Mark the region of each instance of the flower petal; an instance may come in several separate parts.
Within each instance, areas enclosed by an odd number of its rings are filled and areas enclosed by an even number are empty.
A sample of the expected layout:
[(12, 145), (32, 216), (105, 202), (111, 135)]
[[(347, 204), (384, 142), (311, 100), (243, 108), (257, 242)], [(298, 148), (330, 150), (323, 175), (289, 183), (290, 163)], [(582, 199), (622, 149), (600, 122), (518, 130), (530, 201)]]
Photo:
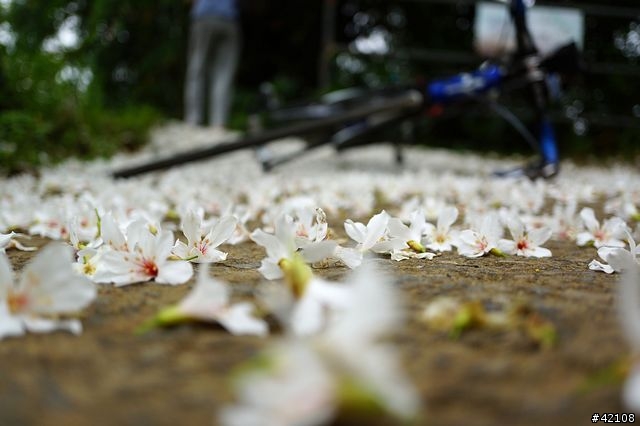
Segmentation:
[(257, 244), (265, 248), (268, 257), (274, 259), (278, 260), (288, 255), (286, 248), (275, 235), (267, 233), (260, 229), (256, 229), (255, 231), (251, 233), (250, 238)]
[(69, 320), (55, 320), (43, 318), (27, 317), (23, 317), (22, 319), (25, 327), (29, 332), (38, 333), (49, 333), (55, 331), (67, 331), (78, 336), (82, 331), (82, 325), (80, 321), (75, 319)]
[(602, 272), (609, 274), (611, 274), (615, 272), (613, 268), (610, 265), (604, 264), (594, 259), (590, 262), (588, 266), (590, 270)]
[(538, 246), (545, 243), (552, 235), (552, 230), (546, 226), (541, 228), (535, 228), (528, 232), (529, 241), (535, 245)]
[(264, 320), (255, 317), (251, 314), (254, 308), (252, 304), (246, 302), (234, 304), (221, 315), (218, 318), (218, 322), (233, 335), (247, 335), (266, 336), (269, 330), (267, 324)]
[(210, 276), (208, 265), (202, 265), (199, 270), (195, 286), (178, 305), (178, 309), (187, 316), (199, 319), (206, 320), (216, 321), (219, 313), (229, 303), (229, 290), (226, 285)]
[(266, 279), (271, 280), (278, 279), (283, 277), (283, 272), (275, 261), (270, 258), (266, 258), (261, 261), (261, 266), (258, 270)]
[(590, 232), (592, 234), (600, 228), (599, 223), (595, 217), (595, 214), (593, 209), (589, 207), (584, 207), (579, 214), (585, 226)]
[(362, 249), (367, 250), (374, 246), (384, 235), (386, 231), (389, 219), (389, 215), (384, 211), (378, 214), (373, 216), (370, 220), (367, 225), (367, 230), (366, 235), (362, 243)]
[(306, 261), (311, 263), (318, 262), (330, 257), (334, 254), (337, 244), (335, 241), (320, 241), (320, 242), (308, 244), (301, 251), (302, 255)]
[(367, 229), (364, 224), (347, 219), (344, 223), (344, 227), (345, 231), (350, 238), (358, 243), (362, 243), (366, 236)]
[(0, 252), (0, 301), (4, 298), (8, 291), (14, 284), (14, 278), (12, 268), (7, 256), (4, 252)]
[(457, 207), (450, 206), (442, 209), (438, 217), (436, 226), (438, 230), (443, 231), (449, 230), (451, 226), (457, 219), (459, 213)]
[(184, 235), (187, 239), (189, 246), (200, 241), (201, 236), (201, 232), (202, 218), (194, 211), (190, 209), (185, 215), (182, 221), (181, 228)]
[(193, 275), (193, 268), (190, 262), (180, 260), (174, 261), (167, 261), (158, 266), (158, 274), (155, 278), (155, 282), (162, 284), (178, 285), (186, 283)]
[(363, 255), (361, 251), (351, 248), (345, 248), (337, 245), (333, 254), (348, 267), (352, 269), (357, 268), (361, 264), (363, 259)]
[(229, 239), (234, 232), (236, 228), (238, 221), (236, 217), (231, 215), (228, 215), (223, 217), (214, 225), (209, 234), (210, 242), (211, 247), (217, 247), (221, 244)]
[(0, 340), (6, 337), (19, 336), (25, 334), (25, 330), (22, 321), (17, 317), (11, 315), (5, 302), (0, 300)]
[(31, 312), (42, 314), (51, 314), (77, 311), (85, 307), (95, 299), (97, 291), (93, 283), (84, 276), (78, 275), (73, 269), (73, 255), (71, 247), (57, 243), (52, 243), (40, 250), (31, 263), (26, 266), (19, 282), (19, 290), (27, 293), (30, 301), (27, 309)]

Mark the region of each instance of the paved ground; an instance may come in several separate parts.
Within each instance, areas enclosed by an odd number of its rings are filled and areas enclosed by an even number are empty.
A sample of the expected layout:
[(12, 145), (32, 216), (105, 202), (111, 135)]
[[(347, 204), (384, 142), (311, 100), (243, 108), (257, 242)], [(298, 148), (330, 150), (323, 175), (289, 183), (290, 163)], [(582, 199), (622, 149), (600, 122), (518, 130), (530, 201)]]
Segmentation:
[[(575, 242), (554, 240), (544, 245), (552, 250), (553, 258), (541, 259), (487, 257), (470, 260), (449, 252), (432, 260), (408, 260), (396, 263), (381, 255), (375, 262), (391, 273), (408, 311), (407, 325), (389, 338), (398, 349), (404, 368), (424, 400), (421, 424), (438, 425), (572, 425), (589, 424), (593, 413), (624, 412), (619, 396), (628, 349), (617, 323), (615, 300), (617, 276), (589, 271), (587, 265), (596, 255), (594, 248), (577, 247)], [(186, 325), (136, 336), (132, 330), (163, 306), (178, 301), (191, 288), (191, 284), (175, 287), (146, 284), (117, 288), (101, 285), (97, 302), (82, 315), (85, 331), (80, 337), (58, 333), (3, 340), (0, 349), (0, 425), (189, 425), (214, 423), (216, 410), (233, 400), (229, 371), (280, 337), (277, 332), (267, 338), (233, 337), (219, 327)], [(388, 194), (397, 186), (418, 180), (418, 187), (443, 186), (447, 180), (485, 174), (486, 170), (513, 164), (434, 151), (411, 155), (403, 172), (396, 172), (385, 147), (355, 152), (339, 159), (324, 151), (275, 173), (290, 189), (299, 174), (313, 179), (314, 173), (334, 173), (333, 177), (366, 180), (364, 173), (375, 170), (375, 183), (387, 182)], [(547, 324), (556, 334), (555, 344), (545, 347), (525, 325), (506, 330), (481, 327), (467, 329), (457, 338), (427, 325), (422, 318), (424, 307), (441, 295), (465, 302), (477, 302), (488, 312), (507, 311), (518, 304), (523, 324)], [(229, 258), (214, 268), (211, 273), (233, 284), (236, 297), (251, 300), (262, 279), (256, 269), (265, 252), (250, 241), (234, 246), (224, 246)], [(565, 173), (545, 194), (563, 191), (580, 181), (574, 192), (597, 194), (589, 203), (602, 213), (606, 199), (598, 185), (601, 169), (592, 172), (566, 164)], [(238, 173), (244, 177), (262, 176), (250, 153), (232, 155), (216, 163), (200, 164), (199, 172), (173, 171), (168, 174), (200, 173), (205, 181), (208, 174)], [(336, 265), (314, 270), (316, 274), (333, 280), (347, 275), (347, 267)], [(13, 265), (19, 269), (32, 254), (9, 250)], [(329, 225), (340, 233), (344, 212), (338, 209), (329, 216)], [(348, 216), (365, 220), (371, 210), (365, 207)], [(378, 206), (393, 208), (393, 199), (388, 196)], [(32, 244), (43, 245), (47, 239), (35, 239)], [(304, 188), (306, 181), (297, 181), (295, 187)]]

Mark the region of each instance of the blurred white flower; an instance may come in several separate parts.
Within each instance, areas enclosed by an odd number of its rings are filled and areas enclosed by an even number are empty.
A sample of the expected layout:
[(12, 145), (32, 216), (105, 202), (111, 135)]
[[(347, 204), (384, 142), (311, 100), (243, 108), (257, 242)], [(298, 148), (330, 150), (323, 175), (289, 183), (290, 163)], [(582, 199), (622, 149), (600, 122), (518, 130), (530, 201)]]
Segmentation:
[(607, 264), (594, 259), (589, 264), (589, 270), (600, 271), (610, 274), (617, 272), (621, 272), (628, 264), (630, 259), (637, 263), (640, 255), (640, 247), (637, 246), (632, 235), (626, 230), (627, 240), (629, 246), (629, 250), (619, 247), (613, 247), (605, 246), (598, 248), (597, 252), (600, 258), (609, 263)]
[(207, 263), (200, 266), (195, 286), (178, 304), (163, 309), (153, 318), (142, 326), (138, 331), (145, 331), (150, 328), (160, 326), (168, 326), (187, 321), (198, 321), (218, 323), (233, 335), (249, 335), (264, 336), (268, 334), (268, 327), (265, 321), (252, 315), (254, 305), (248, 302), (230, 303), (230, 290), (228, 285), (210, 276)]
[(585, 207), (580, 212), (580, 216), (587, 231), (580, 232), (576, 237), (576, 242), (580, 247), (591, 243), (597, 248), (604, 246), (619, 247), (624, 247), (625, 232), (627, 229), (626, 223), (621, 219), (615, 216), (608, 219), (601, 225), (595, 217), (593, 209), (589, 207)]
[(44, 333), (59, 330), (65, 330), (78, 335), (83, 330), (80, 321), (76, 319), (65, 320), (56, 318), (59, 314), (69, 314), (74, 313), (88, 306), (95, 298), (97, 293), (94, 284), (85, 278), (75, 273), (71, 266), (73, 258), (71, 247), (55, 244), (49, 244), (39, 252), (31, 262), (25, 267), (17, 281), (14, 278), (10, 263), (4, 253), (0, 253), (0, 338), (21, 335), (27, 331)]
[[(640, 355), (640, 266), (637, 261), (636, 256), (624, 250), (617, 250), (608, 257), (609, 261), (615, 263), (618, 269), (622, 271), (622, 277), (618, 287), (617, 308), (620, 323), (625, 336), (635, 356)], [(622, 389), (622, 400), (627, 409), (640, 412), (640, 365), (636, 360)]]
[[(416, 416), (420, 408), (420, 401), (413, 387), (401, 371), (397, 356), (392, 346), (378, 341), (385, 334), (396, 330), (401, 323), (403, 315), (392, 286), (383, 275), (366, 267), (361, 267), (348, 283), (353, 292), (349, 303), (343, 314), (329, 325), (322, 333), (310, 339), (301, 340), (289, 339), (267, 352), (261, 369), (255, 368), (237, 382), (239, 403), (222, 411), (219, 419), (223, 425), (316, 425), (325, 424), (335, 418), (339, 409), (349, 409), (344, 403), (352, 403), (359, 398), (375, 403), (400, 419), (408, 420)], [(340, 401), (343, 395), (349, 395), (349, 401)]]

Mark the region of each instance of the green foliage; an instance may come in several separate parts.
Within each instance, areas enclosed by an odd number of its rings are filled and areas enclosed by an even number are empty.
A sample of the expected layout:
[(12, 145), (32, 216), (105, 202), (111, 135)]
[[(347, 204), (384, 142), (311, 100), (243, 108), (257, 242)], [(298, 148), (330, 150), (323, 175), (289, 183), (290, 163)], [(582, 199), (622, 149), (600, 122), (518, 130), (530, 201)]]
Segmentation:
[[(143, 95), (128, 97), (122, 94), (131, 88), (111, 86), (103, 75), (110, 70), (108, 66), (100, 68), (100, 60), (109, 50), (109, 42), (103, 50), (95, 42), (95, 35), (102, 26), (97, 25), (91, 30), (86, 29), (89, 23), (102, 20), (99, 13), (109, 13), (108, 2), (89, 2), (56, 0), (43, 4), (33, 1), (15, 1), (7, 11), (0, 8), (0, 21), (9, 21), (15, 37), (14, 46), (0, 46), (0, 171), (11, 173), (62, 160), (68, 157), (88, 158), (111, 155), (123, 149), (135, 149), (145, 143), (149, 127), (160, 118), (160, 113), (147, 105), (155, 100)], [(47, 51), (42, 48), (46, 40), (56, 33), (61, 24), (71, 17), (80, 17), (79, 26), (84, 38), (76, 48)], [(168, 91), (156, 88), (155, 93), (165, 93)], [(156, 63), (146, 67), (156, 67)]]

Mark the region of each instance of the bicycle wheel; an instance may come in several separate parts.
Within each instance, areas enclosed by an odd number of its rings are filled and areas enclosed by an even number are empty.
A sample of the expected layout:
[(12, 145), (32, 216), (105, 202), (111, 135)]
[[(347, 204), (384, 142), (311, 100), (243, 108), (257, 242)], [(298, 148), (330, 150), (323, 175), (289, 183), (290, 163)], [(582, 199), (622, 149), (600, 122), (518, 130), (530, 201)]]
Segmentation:
[(125, 178), (153, 171), (160, 170), (187, 163), (202, 160), (238, 150), (258, 147), (279, 139), (292, 136), (303, 136), (317, 131), (334, 132), (348, 124), (353, 123), (368, 117), (374, 117), (386, 114), (392, 114), (398, 116), (403, 114), (409, 116), (421, 110), (424, 98), (419, 91), (412, 89), (406, 89), (389, 94), (379, 90), (371, 94), (365, 94), (347, 102), (338, 102), (339, 108), (332, 109), (332, 113), (324, 117), (292, 124), (267, 130), (260, 133), (248, 135), (241, 139), (179, 153), (175, 155), (136, 166), (114, 171), (111, 175), (116, 178)]

